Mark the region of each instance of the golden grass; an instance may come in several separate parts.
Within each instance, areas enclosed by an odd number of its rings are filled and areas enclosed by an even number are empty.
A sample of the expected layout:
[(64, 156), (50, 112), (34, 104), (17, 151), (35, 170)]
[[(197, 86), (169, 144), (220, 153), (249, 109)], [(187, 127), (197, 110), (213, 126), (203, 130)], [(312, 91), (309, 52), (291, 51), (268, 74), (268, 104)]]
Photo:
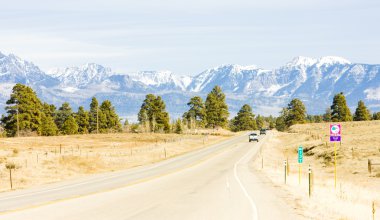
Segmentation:
[(211, 133), (213, 135), (189, 134), (152, 134), (148, 133), (138, 134), (122, 133), (108, 134), (74, 135), (69, 136), (41, 137), (0, 138), (0, 191), (6, 191), (10, 189), (9, 178), (9, 171), (5, 169), (5, 164), (9, 162), (14, 162), (18, 168), (12, 172), (14, 181), (13, 185), (15, 189), (24, 188), (42, 184), (60, 181), (65, 179), (103, 172), (109, 172), (133, 167), (156, 162), (207, 146), (226, 139), (235, 134), (225, 131), (219, 131)]
[[(337, 188), (334, 187), (334, 145), (329, 142), (329, 123), (306, 124), (293, 126), (288, 133), (274, 132), (273, 137), (263, 147), (262, 153), (265, 165), (262, 171), (277, 185), (289, 192), (288, 200), (300, 214), (311, 219), (368, 219), (372, 217), (371, 208), (372, 200), (377, 204), (377, 209), (380, 209), (380, 165), (373, 167), (371, 175), (368, 171), (368, 159), (380, 164), (380, 121), (369, 121), (367, 122), (342, 122), (342, 143), (336, 144), (337, 150)], [(298, 181), (298, 171), (297, 150), (300, 145), (304, 147), (304, 162), (302, 166), (302, 178), (300, 185)], [(308, 183), (307, 174), (308, 164), (312, 167), (314, 175), (314, 186), (312, 198), (308, 198)], [(284, 183), (283, 161), (288, 158), (290, 167), (287, 186)], [(254, 166), (261, 171), (261, 160), (255, 160)], [(380, 217), (379, 211), (376, 218)]]

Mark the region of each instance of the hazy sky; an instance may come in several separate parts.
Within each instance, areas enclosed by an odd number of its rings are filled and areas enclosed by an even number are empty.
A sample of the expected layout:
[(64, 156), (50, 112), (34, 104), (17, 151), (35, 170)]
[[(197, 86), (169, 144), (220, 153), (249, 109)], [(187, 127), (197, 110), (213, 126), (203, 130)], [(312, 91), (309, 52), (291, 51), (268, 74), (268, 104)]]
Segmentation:
[(118, 72), (134, 72), (140, 70), (170, 70), (179, 74), (195, 74), (212, 67), (231, 63), (245, 65), (255, 64), (264, 68), (272, 68), (280, 66), (298, 55), (317, 57), (329, 55), (342, 56), (354, 62), (369, 63), (380, 63), (380, 1), (374, 0), (235, 0), (228, 1), (194, 0), (189, 1), (175, 0), (66, 0), (62, 1), (42, 0), (14, 0), (10, 1), (0, 0), (0, 51), (7, 54), (13, 53), (38, 65), (44, 70), (54, 67), (61, 67), (81, 65), (90, 62), (98, 63), (109, 67)]

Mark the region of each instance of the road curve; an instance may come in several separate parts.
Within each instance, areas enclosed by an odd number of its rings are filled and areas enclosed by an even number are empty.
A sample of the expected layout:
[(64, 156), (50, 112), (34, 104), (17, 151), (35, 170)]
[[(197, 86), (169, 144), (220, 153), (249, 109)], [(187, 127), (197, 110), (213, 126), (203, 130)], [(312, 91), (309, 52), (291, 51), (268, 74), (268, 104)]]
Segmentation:
[(89, 219), (93, 220), (102, 219), (219, 219), (299, 219), (278, 196), (266, 179), (258, 175), (249, 167), (251, 159), (255, 156), (261, 145), (270, 135), (260, 138), (260, 143), (249, 143), (247, 135), (243, 135), (206, 148), (158, 163), (123, 171), (105, 174), (24, 190), (0, 194), (0, 219), (17, 220), (66, 219), (78, 220)]

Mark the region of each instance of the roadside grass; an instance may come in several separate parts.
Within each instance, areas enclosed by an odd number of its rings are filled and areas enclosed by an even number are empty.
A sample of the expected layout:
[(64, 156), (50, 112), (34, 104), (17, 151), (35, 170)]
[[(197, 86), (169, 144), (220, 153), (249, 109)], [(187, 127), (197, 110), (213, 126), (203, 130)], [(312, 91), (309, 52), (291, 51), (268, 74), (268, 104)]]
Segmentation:
[(12, 171), (13, 183), (13, 189), (27, 188), (33, 186), (50, 183), (97, 173), (110, 172), (153, 163), (173, 157), (217, 143), (237, 134), (222, 130), (217, 131), (203, 130), (193, 134), (162, 134), (146, 133), (136, 134), (128, 133), (98, 134), (78, 135), (47, 137), (38, 137), (0, 138), (0, 191), (10, 191), (9, 172), (4, 165), (9, 162), (15, 163), (17, 168)]
[[(371, 175), (368, 171), (368, 158), (374, 163), (380, 163), (380, 121), (370, 121), (366, 122), (348, 122), (342, 123), (342, 143), (336, 144), (337, 150), (337, 188), (334, 187), (334, 145), (329, 142), (329, 123), (294, 125), (288, 133), (274, 132), (273, 137), (263, 145), (262, 153), (264, 160), (264, 168), (262, 172), (271, 179), (273, 183), (288, 192), (287, 201), (292, 204), (299, 214), (309, 219), (372, 219), (372, 201), (376, 204), (376, 219), (380, 219), (380, 165), (373, 166)], [(303, 146), (304, 152), (304, 162), (302, 166), (302, 179), (299, 185), (298, 172), (297, 150), (299, 146)], [(311, 165), (314, 174), (312, 196), (308, 199), (308, 165)], [(284, 167), (282, 162), (288, 158), (291, 169), (285, 186), (284, 182)], [(261, 170), (261, 160), (256, 160), (253, 165), (256, 169)]]

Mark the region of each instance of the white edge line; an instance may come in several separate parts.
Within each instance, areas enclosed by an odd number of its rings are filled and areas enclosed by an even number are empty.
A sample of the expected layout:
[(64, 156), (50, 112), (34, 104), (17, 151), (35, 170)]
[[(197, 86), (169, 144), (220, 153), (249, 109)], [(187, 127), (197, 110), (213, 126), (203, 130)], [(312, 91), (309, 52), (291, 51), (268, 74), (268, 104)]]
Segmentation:
[[(15, 199), (27, 196), (31, 196), (45, 193), (49, 192), (58, 191), (65, 189), (73, 188), (79, 186), (91, 183), (96, 183), (111, 179), (113, 179), (126, 176), (131, 174), (127, 174), (122, 171), (120, 171), (120, 173), (108, 176), (108, 175), (99, 179), (95, 177), (97, 179), (92, 179), (77, 183), (75, 183), (67, 185), (59, 186), (54, 188), (33, 192), (29, 192), (19, 195), (10, 196), (2, 198), (0, 198), (0, 201), (3, 201), (11, 199)], [(227, 143), (233, 142), (245, 135), (241, 135), (225, 141), (223, 142), (214, 144), (206, 148), (202, 148), (198, 150), (192, 152), (188, 152), (188, 156), (189, 155), (197, 153), (205, 153), (210, 154), (209, 150), (215, 147), (219, 149), (221, 145), (229, 144)], [(174, 156), (173, 161), (163, 160), (151, 167), (143, 168), (143, 172), (149, 171), (165, 165), (172, 162), (176, 160), (182, 159), (184, 158), (175, 157)], [(139, 169), (136, 173), (136, 171), (132, 172), (133, 174), (141, 172)], [(185, 155), (178, 155), (180, 156), (184, 156), (185, 158)], [(128, 172), (128, 169), (124, 171)]]
[(252, 219), (254, 220), (258, 220), (258, 213), (257, 208), (253, 200), (249, 194), (248, 193), (246, 189), (243, 185), (237, 174), (237, 164), (241, 162), (244, 159), (250, 154), (250, 151), (244, 155), (241, 159), (234, 164), (234, 176), (243, 192), (245, 196), (249, 201), (253, 212)]

